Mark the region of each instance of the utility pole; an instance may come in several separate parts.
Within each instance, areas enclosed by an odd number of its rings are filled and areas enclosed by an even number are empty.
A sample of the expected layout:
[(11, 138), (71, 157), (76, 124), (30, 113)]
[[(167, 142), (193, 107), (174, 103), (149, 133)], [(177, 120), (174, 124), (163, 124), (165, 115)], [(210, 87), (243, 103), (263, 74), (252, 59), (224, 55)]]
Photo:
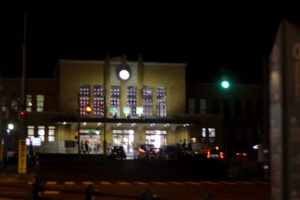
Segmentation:
[(3, 87), (3, 80), (2, 82), (3, 78), (2, 71), (0, 71), (0, 165), (4, 166), (4, 160), (6, 157), (6, 155), (4, 146), (4, 142), (5, 134), (3, 126), (3, 120), (2, 103), (2, 97), (3, 93), (2, 95)]
[[(27, 164), (27, 159), (26, 161), (27, 155), (27, 148), (25, 139), (27, 135), (26, 123), (27, 121), (27, 114), (23, 114), (25, 115), (20, 117), (19, 125), (20, 131), (19, 130), (18, 147), (18, 173), (20, 174), (20, 178), (25, 178), (27, 170), (26, 168)], [(18, 109), (20, 109), (18, 114), (20, 115), (20, 113), (25, 111), (26, 107), (26, 46), (27, 18), (27, 14), (28, 13), (24, 12), (24, 29), (23, 36), (22, 59), (22, 70), (21, 91), (21, 104)]]

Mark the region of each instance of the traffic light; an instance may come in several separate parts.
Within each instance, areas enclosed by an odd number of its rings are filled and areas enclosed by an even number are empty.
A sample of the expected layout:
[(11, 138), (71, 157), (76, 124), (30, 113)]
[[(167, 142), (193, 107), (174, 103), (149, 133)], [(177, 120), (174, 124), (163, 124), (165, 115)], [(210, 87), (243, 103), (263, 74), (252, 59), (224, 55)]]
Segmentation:
[(222, 80), (221, 85), (224, 89), (226, 89), (230, 87), (230, 82), (227, 80)]
[(20, 120), (24, 120), (25, 116), (27, 112), (25, 108), (24, 110), (21, 110), (19, 114), (20, 118)]

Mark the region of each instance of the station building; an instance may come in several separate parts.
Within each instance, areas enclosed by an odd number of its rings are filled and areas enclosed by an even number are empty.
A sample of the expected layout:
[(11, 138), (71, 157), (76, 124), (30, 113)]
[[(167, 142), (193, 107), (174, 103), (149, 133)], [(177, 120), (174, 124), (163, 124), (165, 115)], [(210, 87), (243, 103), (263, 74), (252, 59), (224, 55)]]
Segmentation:
[[(78, 153), (83, 146), (88, 143), (90, 153), (100, 154), (111, 146), (123, 146), (126, 152), (130, 153), (141, 144), (152, 144), (158, 147), (165, 145), (175, 145), (180, 141), (199, 143), (209, 143), (213, 145), (222, 145), (222, 117), (217, 115), (204, 116), (196, 116), (187, 113), (186, 94), (186, 63), (168, 63), (144, 62), (142, 56), (138, 57), (137, 61), (127, 61), (126, 56), (114, 58), (110, 58), (108, 54), (104, 61), (82, 60), (59, 60), (57, 66), (57, 77), (53, 79), (32, 79), (28, 80), (26, 104), (27, 116), (27, 135), (30, 140), (41, 140), (40, 151), (50, 153)], [(9, 107), (4, 114), (8, 120), (17, 119), (18, 94), (21, 83), (19, 79), (12, 79), (4, 78), (5, 108)], [(87, 106), (92, 108), (91, 112), (86, 111)], [(11, 136), (18, 133), (17, 127), (15, 133), (11, 132)], [(16, 108), (12, 110), (14, 104)]]

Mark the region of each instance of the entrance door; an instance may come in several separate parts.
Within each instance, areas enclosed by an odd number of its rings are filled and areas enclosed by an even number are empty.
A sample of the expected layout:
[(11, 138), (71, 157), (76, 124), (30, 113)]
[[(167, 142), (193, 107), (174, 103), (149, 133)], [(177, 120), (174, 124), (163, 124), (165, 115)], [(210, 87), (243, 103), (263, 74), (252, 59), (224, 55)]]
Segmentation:
[(132, 130), (113, 130), (113, 146), (123, 146), (124, 149), (126, 153), (133, 153), (134, 137), (134, 131)]
[(166, 139), (166, 131), (164, 130), (147, 130), (146, 133), (146, 144), (152, 144), (157, 148), (159, 148), (167, 144)]
[(98, 154), (102, 153), (101, 152), (100, 141), (100, 135), (92, 135), (88, 134), (90, 135), (80, 135), (80, 149), (81, 153)]

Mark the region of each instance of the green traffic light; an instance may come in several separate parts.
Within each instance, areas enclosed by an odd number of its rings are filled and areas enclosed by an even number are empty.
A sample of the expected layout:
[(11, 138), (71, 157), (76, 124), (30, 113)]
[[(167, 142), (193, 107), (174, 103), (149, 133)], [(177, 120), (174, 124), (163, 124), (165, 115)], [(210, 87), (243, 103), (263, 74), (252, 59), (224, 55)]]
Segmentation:
[(226, 89), (230, 87), (230, 85), (229, 81), (224, 80), (224, 81), (221, 82), (221, 86)]

